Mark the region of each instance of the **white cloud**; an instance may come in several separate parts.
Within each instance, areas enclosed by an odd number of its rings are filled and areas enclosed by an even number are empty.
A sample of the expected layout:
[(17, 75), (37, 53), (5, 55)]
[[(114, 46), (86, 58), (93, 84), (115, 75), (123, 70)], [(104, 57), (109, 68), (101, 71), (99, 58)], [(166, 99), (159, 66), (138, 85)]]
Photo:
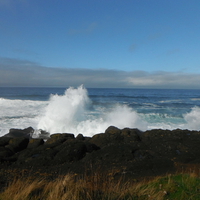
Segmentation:
[(104, 69), (87, 69), (55, 68), (51, 68), (42, 66), (36, 63), (24, 60), (13, 59), (7, 58), (0, 58), (0, 86), (41, 86), (60, 87), (77, 86), (83, 84), (87, 87), (116, 87), (125, 88), (129, 87), (138, 88), (167, 88), (200, 89), (200, 74), (195, 74), (179, 72), (167, 72), (161, 71), (157, 72), (135, 71), (130, 72), (124, 71)]
[(166, 72), (162, 71), (164, 72), (145, 73), (141, 76), (134, 75), (134, 71), (131, 77), (130, 75), (127, 79), (132, 85), (137, 87), (141, 87), (146, 86), (144, 87), (159, 88), (189, 88), (193, 89), (200, 88), (200, 74), (195, 74), (179, 72)]

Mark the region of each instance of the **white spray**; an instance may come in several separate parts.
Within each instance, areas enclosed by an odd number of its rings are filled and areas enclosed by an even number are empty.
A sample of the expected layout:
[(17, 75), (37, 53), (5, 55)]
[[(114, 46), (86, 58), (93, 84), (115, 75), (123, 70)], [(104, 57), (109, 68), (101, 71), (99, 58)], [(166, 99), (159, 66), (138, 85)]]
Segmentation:
[(116, 126), (120, 128), (129, 127), (135, 127), (144, 130), (147, 128), (146, 123), (142, 121), (138, 114), (129, 107), (117, 105), (113, 110), (102, 114), (97, 116), (91, 114), (91, 112), (88, 108), (91, 106), (91, 102), (88, 96), (87, 90), (82, 86), (81, 86), (76, 89), (70, 87), (65, 91), (64, 95), (51, 95), (48, 106), (46, 107), (44, 115), (41, 119), (38, 124), (38, 129), (41, 129), (47, 131), (52, 134), (57, 132), (62, 133), (66, 132), (76, 134), (81, 133), (86, 136), (86, 135), (91, 136), (98, 133), (104, 132), (107, 127), (111, 125)]
[(184, 118), (187, 123), (187, 128), (189, 128), (191, 130), (200, 130), (200, 108), (196, 106), (192, 108), (191, 112), (188, 113), (184, 115)]

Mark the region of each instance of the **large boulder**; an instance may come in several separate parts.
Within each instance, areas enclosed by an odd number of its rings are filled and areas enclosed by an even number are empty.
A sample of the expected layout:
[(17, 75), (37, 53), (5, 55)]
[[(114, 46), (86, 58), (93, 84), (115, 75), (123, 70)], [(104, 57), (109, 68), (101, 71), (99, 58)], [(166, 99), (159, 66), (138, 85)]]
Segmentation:
[(112, 134), (119, 135), (121, 132), (122, 131), (118, 128), (114, 126), (110, 126), (105, 130), (105, 134), (112, 135)]
[(12, 151), (15, 152), (15, 153), (23, 150), (28, 146), (29, 140), (28, 138), (23, 138), (24, 137), (20, 138), (12, 138), (9, 140), (9, 144), (5, 146), (8, 148)]
[(178, 129), (174, 130), (168, 130), (157, 129), (153, 130), (150, 130), (145, 132), (142, 136), (142, 142), (146, 145), (147, 145), (148, 149), (155, 152), (158, 156), (163, 157), (174, 160), (176, 162), (181, 162), (186, 163), (193, 162), (199, 158), (200, 156), (199, 146), (200, 144), (200, 133), (196, 131), (182, 130)]
[(131, 143), (140, 142), (141, 140), (139, 135), (143, 133), (140, 130), (136, 129), (125, 128), (123, 129), (122, 130), (116, 127), (113, 126), (109, 126), (105, 131), (105, 133), (102, 133), (94, 135), (90, 140), (90, 142), (100, 147), (101, 148), (107, 145), (109, 145), (113, 143)]
[(0, 147), (0, 160), (4, 160), (8, 158), (7, 157), (11, 156), (15, 153), (12, 151), (8, 148), (4, 147)]
[(30, 138), (27, 148), (35, 148), (39, 147), (39, 146), (44, 144), (44, 140), (39, 138), (32, 138), (31, 140)]
[(42, 169), (46, 172), (65, 173), (72, 172), (79, 173), (83, 173), (88, 170), (91, 171), (91, 166), (94, 170), (98, 169), (108, 171), (115, 171), (116, 174), (138, 177), (151, 176), (174, 172), (179, 163), (184, 164), (191, 164), (200, 163), (200, 153), (199, 149), (200, 141), (200, 132), (196, 131), (182, 130), (178, 129), (174, 130), (160, 130), (162, 129), (149, 130), (142, 132), (137, 129), (128, 128), (120, 129), (111, 125), (104, 133), (97, 134), (90, 138), (80, 134), (76, 137), (72, 134), (56, 134), (50, 135), (46, 142), (40, 138), (31, 139), (23, 137), (0, 137), (0, 161), (4, 164), (8, 163), (12, 167), (16, 167), (23, 168), (28, 167), (34, 170)]
[(9, 137), (0, 137), (0, 146), (4, 146), (8, 145), (11, 138)]
[(84, 142), (76, 140), (67, 140), (61, 145), (55, 148), (58, 152), (55, 156), (54, 159), (56, 162), (57, 163), (61, 164), (66, 162), (70, 162), (77, 161), (83, 158), (85, 155), (87, 151), (87, 148)]
[(45, 147), (43, 148), (55, 148), (61, 145), (67, 140), (73, 140), (75, 139), (74, 134), (70, 134), (66, 133), (63, 134), (58, 133), (50, 135), (50, 138), (48, 139), (47, 140), (44, 144)]
[(15, 128), (10, 129), (8, 134), (4, 135), (4, 137), (10, 137), (14, 138), (21, 137), (28, 138), (32, 138), (33, 132), (34, 134), (34, 129), (31, 127), (27, 127), (29, 128), (21, 129), (13, 129)]
[(83, 140), (75, 139), (73, 134), (54, 134), (45, 142), (41, 139), (30, 139), (27, 149), (25, 149), (17, 155), (17, 162), (15, 162), (19, 165), (27, 166), (31, 166), (33, 168), (40, 166), (59, 166), (64, 163), (68, 165), (72, 162), (75, 162), (81, 160), (86, 154), (99, 149), (95, 144), (92, 144), (86, 140)]

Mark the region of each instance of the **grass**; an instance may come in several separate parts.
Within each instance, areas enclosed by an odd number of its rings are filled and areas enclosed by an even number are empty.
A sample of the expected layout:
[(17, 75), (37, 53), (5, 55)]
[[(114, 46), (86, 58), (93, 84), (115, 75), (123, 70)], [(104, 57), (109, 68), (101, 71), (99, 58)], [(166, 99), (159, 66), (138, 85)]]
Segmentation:
[(43, 178), (16, 178), (5, 187), (0, 194), (0, 200), (147, 200), (196, 200), (200, 200), (200, 177), (196, 174), (192, 173), (180, 173), (173, 175), (168, 175), (151, 179), (153, 180), (135, 182), (134, 180), (124, 181), (123, 178), (116, 180), (110, 174), (106, 175), (98, 172), (88, 176), (77, 177), (76, 175), (68, 174), (62, 177), (49, 181)]

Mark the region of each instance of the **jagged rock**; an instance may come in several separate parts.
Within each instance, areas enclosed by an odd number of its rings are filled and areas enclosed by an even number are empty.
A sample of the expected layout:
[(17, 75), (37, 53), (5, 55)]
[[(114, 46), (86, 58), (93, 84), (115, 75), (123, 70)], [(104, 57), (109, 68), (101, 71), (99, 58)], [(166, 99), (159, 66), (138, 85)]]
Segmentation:
[(82, 134), (78, 134), (76, 137), (76, 139), (81, 140), (85, 140), (85, 138)]
[(9, 137), (16, 138), (18, 137), (31, 138), (34, 132), (34, 129), (31, 127), (27, 127), (29, 128), (21, 129), (10, 129), (8, 134), (7, 134), (2, 137)]

